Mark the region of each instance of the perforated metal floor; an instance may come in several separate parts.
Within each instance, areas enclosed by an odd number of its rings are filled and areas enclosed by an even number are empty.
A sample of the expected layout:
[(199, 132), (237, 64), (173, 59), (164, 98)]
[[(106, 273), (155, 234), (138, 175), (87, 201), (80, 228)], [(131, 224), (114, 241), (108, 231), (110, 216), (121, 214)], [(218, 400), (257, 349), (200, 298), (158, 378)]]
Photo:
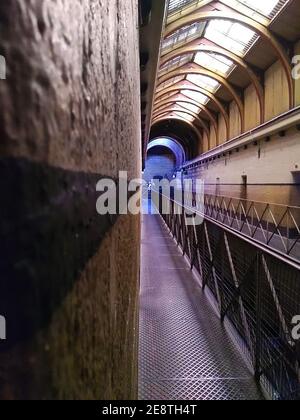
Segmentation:
[(261, 396), (251, 375), (220, 321), (203, 294), (188, 266), (168, 232), (160, 216), (143, 216), (142, 243), (142, 264), (140, 324), (139, 385), (139, 399), (144, 400), (259, 400)]

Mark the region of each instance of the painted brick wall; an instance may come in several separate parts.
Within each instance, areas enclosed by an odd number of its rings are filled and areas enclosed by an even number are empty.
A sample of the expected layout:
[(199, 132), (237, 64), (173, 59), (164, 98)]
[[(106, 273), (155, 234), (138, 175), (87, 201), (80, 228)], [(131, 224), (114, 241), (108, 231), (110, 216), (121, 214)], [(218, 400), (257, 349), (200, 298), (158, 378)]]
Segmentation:
[(0, 314), (7, 318), (7, 342), (0, 341), (0, 398), (130, 399), (136, 396), (136, 367), (137, 305), (139, 270), (139, 217), (126, 216), (110, 219), (96, 215), (96, 181), (103, 176), (117, 177), (119, 170), (127, 170), (130, 178), (140, 175), (140, 142), (138, 35), (138, 17), (137, 0), (28, 0), (3, 0), (0, 4), (0, 54), (6, 57), (8, 79), (0, 82), (0, 184), (4, 196), (0, 212), (1, 255), (0, 266)]

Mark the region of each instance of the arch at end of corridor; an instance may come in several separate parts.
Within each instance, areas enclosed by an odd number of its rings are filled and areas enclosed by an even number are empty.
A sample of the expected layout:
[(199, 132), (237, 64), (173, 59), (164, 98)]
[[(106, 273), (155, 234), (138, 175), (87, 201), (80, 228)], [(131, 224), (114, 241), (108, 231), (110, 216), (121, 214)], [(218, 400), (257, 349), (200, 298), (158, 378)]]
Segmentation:
[(163, 147), (169, 149), (175, 157), (175, 163), (177, 168), (181, 167), (185, 162), (186, 160), (186, 154), (184, 149), (182, 145), (175, 139), (168, 137), (157, 137), (159, 138), (152, 139), (148, 145), (147, 149), (147, 153), (151, 152), (154, 148)]
[(200, 132), (195, 130), (192, 126), (183, 121), (170, 119), (166, 121), (159, 121), (153, 124), (151, 130), (150, 134), (150, 138), (149, 145), (153, 140), (165, 138), (173, 140), (177, 144), (181, 146), (184, 152), (184, 157), (185, 161), (194, 159), (201, 153), (202, 149), (202, 137), (198, 135)]

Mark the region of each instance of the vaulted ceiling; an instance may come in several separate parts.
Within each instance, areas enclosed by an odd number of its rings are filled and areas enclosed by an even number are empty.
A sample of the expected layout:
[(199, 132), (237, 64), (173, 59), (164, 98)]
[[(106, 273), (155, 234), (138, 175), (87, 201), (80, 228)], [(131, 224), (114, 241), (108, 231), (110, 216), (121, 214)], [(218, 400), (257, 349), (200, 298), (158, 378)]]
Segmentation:
[(261, 123), (264, 121), (264, 71), (275, 62), (279, 60), (284, 70), (290, 97), (290, 107), (293, 107), (294, 96), (291, 69), (291, 56), (293, 52), (293, 44), (300, 35), (300, 0), (294, 0), (169, 0), (164, 32), (163, 36), (152, 116), (152, 136), (158, 132), (157, 127), (161, 128), (168, 124), (169, 129), (178, 121), (187, 127), (192, 128), (197, 136), (209, 131), (209, 127), (217, 131), (218, 112), (224, 117), (229, 137), (229, 104), (234, 101), (240, 114), (242, 132), (244, 129), (244, 115), (243, 90), (251, 84), (254, 86), (260, 105)]

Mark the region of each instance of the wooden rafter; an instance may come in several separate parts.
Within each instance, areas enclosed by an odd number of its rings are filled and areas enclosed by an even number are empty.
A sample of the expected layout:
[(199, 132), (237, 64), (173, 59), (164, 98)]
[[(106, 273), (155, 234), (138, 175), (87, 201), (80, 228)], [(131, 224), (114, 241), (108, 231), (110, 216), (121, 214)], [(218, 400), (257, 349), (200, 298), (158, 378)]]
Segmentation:
[(158, 86), (163, 83), (173, 78), (181, 75), (185, 75), (196, 74), (206, 76), (211, 78), (217, 81), (222, 85), (230, 92), (238, 107), (241, 119), (241, 131), (244, 132), (244, 105), (239, 95), (233, 86), (228, 82), (226, 78), (204, 68), (198, 65), (188, 65), (172, 71), (162, 76), (158, 81)]
[(280, 43), (267, 27), (256, 21), (240, 13), (233, 11), (234, 12), (226, 11), (208, 11), (206, 12), (196, 12), (183, 17), (168, 25), (165, 32), (165, 37), (167, 37), (183, 27), (191, 25), (198, 22), (207, 22), (218, 19), (221, 20), (227, 20), (239, 23), (252, 30), (268, 42), (274, 49), (284, 68), (287, 80), (289, 92), (290, 105), (291, 109), (294, 105), (293, 82), (291, 67), (291, 63), (286, 52)]
[(263, 124), (265, 117), (265, 113), (264, 109), (265, 105), (264, 94), (264, 89), (258, 77), (252, 69), (242, 58), (231, 52), (221, 47), (217, 46), (212, 43), (203, 40), (206, 44), (187, 46), (182, 47), (171, 52), (162, 57), (161, 66), (165, 65), (170, 61), (178, 57), (183, 56), (189, 54), (194, 54), (200, 52), (213, 53), (224, 57), (230, 60), (238, 66), (243, 68), (247, 73), (255, 88), (258, 98), (260, 106), (260, 119)]
[(180, 86), (181, 82), (173, 86), (168, 87), (161, 91), (156, 95), (156, 99), (154, 105), (154, 106), (158, 104), (161, 97), (166, 94), (173, 93), (180, 91), (184, 94), (184, 91), (191, 91), (202, 94), (208, 97), (217, 107), (221, 113), (225, 121), (227, 133), (227, 139), (229, 139), (230, 131), (230, 125), (229, 116), (225, 108), (221, 102), (217, 98), (214, 94), (207, 90), (203, 88), (199, 87), (194, 84), (190, 82), (188, 86)]

